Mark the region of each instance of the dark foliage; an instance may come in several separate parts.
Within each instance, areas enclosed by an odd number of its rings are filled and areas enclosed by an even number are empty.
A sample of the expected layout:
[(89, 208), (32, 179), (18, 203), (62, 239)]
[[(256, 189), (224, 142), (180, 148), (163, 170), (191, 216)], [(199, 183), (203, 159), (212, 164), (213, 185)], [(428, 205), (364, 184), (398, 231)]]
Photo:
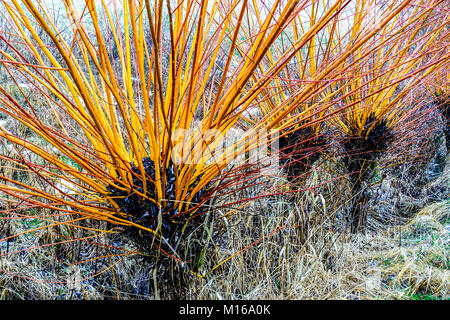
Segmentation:
[[(161, 201), (161, 205), (157, 204), (148, 199), (157, 199), (156, 190), (156, 178), (154, 162), (149, 158), (143, 158), (143, 164), (146, 174), (147, 192), (145, 197), (133, 192), (126, 192), (112, 186), (108, 187), (110, 194), (122, 212), (126, 214), (128, 219), (133, 222), (153, 230), (157, 230), (160, 215), (161, 223), (159, 233), (164, 240), (155, 238), (153, 233), (143, 231), (135, 227), (127, 227), (124, 234), (143, 250), (153, 253), (147, 257), (149, 264), (154, 266), (159, 265), (158, 271), (160, 282), (161, 297), (181, 299), (185, 297), (186, 292), (184, 291), (186, 278), (190, 275), (186, 271), (173, 257), (173, 249), (183, 259), (187, 260), (190, 269), (197, 271), (199, 257), (202, 251), (203, 245), (201, 240), (204, 228), (200, 226), (205, 223), (204, 204), (209, 195), (207, 186), (195, 194), (191, 202), (183, 205), (183, 211), (179, 212), (175, 197), (176, 166), (170, 160), (166, 171), (165, 200)], [(133, 189), (143, 194), (144, 190), (140, 170), (132, 163), (133, 181)], [(191, 185), (191, 190), (198, 182), (201, 176)], [(189, 236), (192, 240), (186, 241)]]
[[(352, 201), (349, 207), (350, 212), (348, 216), (351, 230), (354, 233), (364, 228), (366, 224), (366, 211), (364, 206), (367, 202), (367, 187), (374, 174), (374, 169), (380, 157), (388, 148), (394, 137), (385, 120), (376, 121), (374, 116), (370, 115), (366, 123), (366, 126), (360, 135), (356, 131), (349, 135), (342, 144), (343, 150), (343, 162), (348, 172), (353, 174), (350, 176)], [(374, 123), (373, 129), (369, 130)]]
[(284, 136), (279, 139), (280, 161), (281, 165), (287, 173), (287, 177), (290, 182), (296, 182), (301, 176), (307, 172), (313, 163), (319, 159), (320, 155), (320, 151), (324, 144), (324, 140), (322, 136), (316, 136), (309, 127), (303, 129), (297, 130), (289, 134)]
[[(159, 222), (158, 217), (161, 211), (161, 226), (160, 233), (172, 246), (176, 246), (176, 243), (182, 233), (191, 233), (202, 221), (202, 214), (191, 215), (194, 209), (201, 208), (200, 204), (205, 194), (205, 188), (196, 193), (190, 203), (183, 206), (183, 212), (179, 212), (177, 204), (175, 201), (175, 183), (176, 177), (175, 172), (176, 168), (171, 160), (166, 171), (165, 200), (161, 205), (155, 203), (149, 199), (157, 199), (155, 183), (157, 183), (156, 178), (154, 162), (149, 158), (143, 158), (143, 165), (146, 173), (147, 189), (146, 197), (141, 196), (135, 192), (129, 193), (111, 186), (108, 187), (110, 194), (122, 212), (126, 214), (129, 220), (150, 229), (156, 230)], [(144, 193), (144, 188), (139, 169), (133, 163), (132, 165), (134, 190), (142, 194)], [(139, 232), (140, 245), (143, 242), (149, 245), (153, 242), (153, 236), (150, 232), (145, 237)], [(128, 233), (135, 237), (139, 231), (137, 228), (129, 228)]]
[(359, 136), (356, 131), (347, 138), (346, 138), (342, 144), (344, 151), (344, 156), (343, 161), (349, 172), (359, 172), (361, 179), (364, 179), (365, 175), (370, 175), (370, 172), (361, 171), (366, 168), (368, 164), (375, 164), (379, 158), (387, 149), (393, 138), (393, 133), (392, 133), (384, 120), (378, 121), (368, 134), (366, 133), (374, 122), (375, 118), (372, 114), (366, 123), (366, 127)]

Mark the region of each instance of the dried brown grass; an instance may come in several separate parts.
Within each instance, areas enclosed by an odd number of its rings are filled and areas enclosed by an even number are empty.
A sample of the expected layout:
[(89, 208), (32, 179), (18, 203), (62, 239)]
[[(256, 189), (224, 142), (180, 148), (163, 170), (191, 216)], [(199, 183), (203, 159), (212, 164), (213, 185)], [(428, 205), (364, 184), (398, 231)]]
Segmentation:
[[(222, 236), (209, 242), (199, 274), (204, 274), (234, 254), (239, 253), (203, 278), (193, 276), (183, 268), (178, 268), (186, 284), (185, 298), (190, 299), (405, 299), (425, 298), (448, 299), (449, 264), (448, 260), (450, 204), (448, 200), (430, 204), (416, 214), (408, 214), (407, 223), (383, 228), (370, 228), (364, 233), (352, 235), (345, 231), (342, 217), (345, 213), (346, 179), (336, 179), (324, 184), (338, 173), (338, 163), (322, 158), (317, 162), (317, 166), (304, 182), (303, 188), (312, 188), (295, 196), (287, 194), (258, 199), (239, 209), (217, 208), (215, 214), (224, 225)], [(135, 250), (135, 245), (121, 235), (98, 235), (92, 243), (72, 242), (61, 245), (41, 246), (55, 242), (51, 235), (59, 233), (74, 238), (86, 236), (88, 232), (65, 227), (54, 230), (48, 229), (0, 243), (0, 299), (136, 299), (175, 298), (167, 290), (152, 262), (140, 255), (130, 255), (121, 260), (117, 257), (101, 259), (79, 265), (75, 262), (118, 252), (113, 247)], [(17, 234), (29, 228), (33, 220), (9, 219), (2, 221), (2, 233)], [(233, 196), (236, 200), (261, 194), (261, 186), (236, 191)], [(286, 180), (281, 173), (267, 178), (266, 186), (285, 188)], [(450, 165), (448, 160), (442, 176), (427, 186), (448, 185)], [(388, 211), (392, 203), (380, 201), (378, 205), (381, 211)], [(54, 258), (62, 259), (70, 264), (61, 263)], [(106, 270), (93, 278), (89, 276)], [(72, 279), (86, 279), (80, 283)], [(390, 184), (384, 184), (382, 188), (389, 188)], [(40, 183), (36, 179), (28, 183)], [(37, 249), (21, 251), (33, 247)]]

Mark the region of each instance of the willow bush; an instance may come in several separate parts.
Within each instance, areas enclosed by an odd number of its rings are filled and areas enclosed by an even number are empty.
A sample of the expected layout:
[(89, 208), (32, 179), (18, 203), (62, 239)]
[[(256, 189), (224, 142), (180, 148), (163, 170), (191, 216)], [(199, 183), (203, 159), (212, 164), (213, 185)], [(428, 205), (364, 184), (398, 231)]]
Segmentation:
[[(298, 51), (273, 85), (261, 96), (259, 104), (254, 107), (257, 111), (243, 118), (244, 125), (251, 127), (261, 118), (267, 128), (276, 128), (279, 132), (280, 162), (291, 182), (297, 180), (297, 190), (308, 189), (303, 184), (313, 163), (317, 161), (320, 154), (324, 154), (323, 159), (343, 159), (340, 165), (345, 167), (351, 189), (347, 216), (343, 222), (354, 232), (365, 228), (367, 208), (363, 206), (368, 200), (367, 191), (380, 158), (395, 141), (403, 139), (396, 128), (413, 125), (409, 120), (414, 113), (424, 105), (424, 100), (412, 106), (409, 102), (412, 95), (421, 96), (423, 83), (431, 75), (436, 74), (448, 65), (448, 54), (445, 50), (448, 39), (446, 28), (447, 17), (441, 14), (444, 3), (440, 1), (431, 1), (424, 6), (424, 2), (417, 3), (409, 1), (382, 4), (370, 1), (360, 1), (345, 8), (333, 17), (324, 29), (308, 38), (304, 49)], [(279, 47), (283, 48), (299, 39), (304, 23), (296, 23), (285, 38), (279, 40)], [(320, 4), (312, 2), (308, 12), (311, 26), (321, 17)], [(275, 55), (266, 56), (266, 69), (272, 62)], [(407, 128), (403, 128), (402, 134), (408, 134)], [(348, 17), (354, 23), (348, 23)]]
[[(396, 22), (385, 30), (394, 37), (388, 48), (382, 47), (368, 48), (367, 59), (353, 70), (351, 76), (356, 76), (356, 81), (343, 80), (336, 91), (344, 96), (349, 106), (341, 115), (337, 115), (337, 129), (343, 139), (342, 144), (342, 153), (344, 157), (344, 164), (351, 175), (350, 180), (353, 200), (349, 210), (349, 221), (350, 229), (355, 232), (366, 226), (366, 209), (363, 204), (367, 201), (367, 193), (368, 187), (374, 175), (374, 170), (381, 155), (385, 153), (394, 139), (394, 128), (401, 125), (405, 118), (404, 97), (411, 91), (417, 90), (421, 80), (431, 73), (440, 68), (443, 64), (447, 64), (448, 56), (435, 53), (440, 51), (445, 44), (445, 39), (449, 36), (445, 32), (446, 19), (433, 21), (432, 27), (424, 29), (430, 22), (430, 17), (434, 11), (440, 8), (440, 3), (436, 2), (425, 9), (416, 7), (406, 12), (406, 16), (402, 15), (402, 24)], [(411, 112), (421, 104), (414, 106), (409, 105)]]
[[(4, 198), (6, 217), (30, 218), (27, 208), (44, 208), (41, 215), (32, 217), (43, 221), (44, 225), (28, 230), (24, 234), (33, 233), (59, 226), (88, 230), (96, 234), (115, 233), (122, 230), (139, 244), (140, 252), (122, 252), (118, 255), (140, 254), (152, 257), (165, 256), (181, 265), (188, 263), (193, 273), (202, 250), (201, 241), (192, 241), (204, 234), (205, 219), (213, 220), (208, 203), (228, 178), (221, 175), (229, 160), (242, 152), (243, 146), (239, 141), (231, 146), (222, 146), (222, 139), (255, 100), (258, 95), (290, 60), (280, 57), (257, 83), (248, 81), (255, 75), (257, 67), (286, 27), (301, 9), (299, 1), (275, 2), (267, 12), (261, 14), (256, 37), (245, 43), (245, 56), (239, 59), (232, 54), (245, 36), (242, 26), (258, 7), (256, 3), (207, 1), (183, 3), (139, 1), (125, 1), (122, 7), (89, 0), (84, 3), (63, 1), (68, 23), (64, 28), (57, 25), (42, 1), (10, 1), (1, 3), (13, 38), (0, 37), (8, 48), (2, 51), (2, 65), (27, 103), (21, 104), (5, 87), (1, 88), (1, 112), (35, 134), (33, 140), (2, 127), (0, 135), (14, 150), (15, 156), (3, 159), (21, 166), (22, 170), (44, 183), (45, 188), (40, 188), (3, 175), (1, 188)], [(33, 97), (46, 102), (45, 119), (21, 86), (22, 82), (30, 87)], [(106, 222), (105, 228), (86, 225), (84, 220)], [(338, 9), (344, 1), (338, 1), (331, 11)], [(2, 239), (7, 240), (21, 235), (15, 234)], [(289, 49), (294, 53), (301, 47)]]

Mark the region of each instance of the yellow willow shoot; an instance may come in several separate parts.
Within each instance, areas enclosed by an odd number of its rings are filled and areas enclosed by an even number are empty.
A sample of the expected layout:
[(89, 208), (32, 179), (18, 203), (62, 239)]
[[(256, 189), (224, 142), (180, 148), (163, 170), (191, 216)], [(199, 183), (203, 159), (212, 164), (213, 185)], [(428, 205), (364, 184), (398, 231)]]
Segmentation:
[[(444, 100), (450, 96), (450, 72), (448, 72), (448, 65), (444, 63), (441, 67), (436, 70), (436, 72), (432, 73), (430, 77), (425, 80), (425, 82), (430, 93), (438, 98), (443, 98)], [(444, 49), (448, 54), (449, 50), (448, 40), (446, 46), (445, 44)]]

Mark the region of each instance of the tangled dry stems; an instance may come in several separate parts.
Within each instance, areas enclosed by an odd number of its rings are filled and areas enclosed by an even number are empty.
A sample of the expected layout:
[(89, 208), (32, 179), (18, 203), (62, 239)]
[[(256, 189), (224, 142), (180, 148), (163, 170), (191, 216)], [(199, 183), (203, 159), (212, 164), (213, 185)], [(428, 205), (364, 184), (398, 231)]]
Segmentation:
[[(186, 285), (184, 296), (189, 299), (410, 299), (422, 297), (448, 298), (448, 214), (450, 207), (448, 200), (432, 203), (419, 212), (410, 212), (405, 224), (381, 228), (377, 223), (365, 233), (352, 235), (336, 228), (345, 208), (335, 200), (338, 193), (345, 199), (346, 183), (336, 180), (296, 197), (288, 194), (272, 198), (258, 199), (246, 207), (245, 212), (231, 217), (224, 226), (223, 241), (210, 243), (199, 272), (204, 272), (241, 250), (246, 249), (213, 272), (200, 279), (180, 269), (174, 278), (181, 277)], [(2, 243), (2, 253), (17, 251), (35, 246), (35, 250), (15, 254), (1, 255), (1, 299), (125, 299), (180, 298), (180, 294), (169, 290), (174, 284), (165, 283), (145, 256), (131, 255), (114, 265), (115, 259), (101, 259), (72, 268), (54, 260), (55, 256), (68, 261), (80, 261), (80, 254), (86, 259), (111, 253), (115, 250), (101, 245), (106, 245), (135, 250), (135, 245), (119, 235), (97, 236), (92, 244), (76, 242), (46, 247), (39, 245), (55, 241), (47, 238), (54, 231), (45, 228), (46, 232), (20, 237), (8, 244)], [(322, 160), (322, 165), (312, 172), (305, 184), (316, 186), (329, 179), (336, 166)], [(91, 276), (93, 270), (99, 270), (110, 269), (77, 285), (70, 285), (66, 281), (78, 273), (78, 279)], [(28, 228), (19, 220), (9, 220), (10, 233), (16, 234)], [(429, 185), (449, 185), (448, 158), (444, 173)], [(79, 234), (69, 234), (74, 230), (63, 226), (56, 232), (74, 238), (87, 234), (76, 229)], [(375, 205), (383, 212), (392, 208), (392, 202), (384, 203), (379, 199)], [(275, 185), (285, 185), (285, 177), (270, 180)], [(246, 189), (234, 193), (237, 200), (243, 195), (238, 192), (253, 193)], [(26, 274), (35, 280), (14, 276)], [(389, 184), (385, 183), (380, 186), (385, 192)], [(330, 222), (334, 216), (334, 225)]]

